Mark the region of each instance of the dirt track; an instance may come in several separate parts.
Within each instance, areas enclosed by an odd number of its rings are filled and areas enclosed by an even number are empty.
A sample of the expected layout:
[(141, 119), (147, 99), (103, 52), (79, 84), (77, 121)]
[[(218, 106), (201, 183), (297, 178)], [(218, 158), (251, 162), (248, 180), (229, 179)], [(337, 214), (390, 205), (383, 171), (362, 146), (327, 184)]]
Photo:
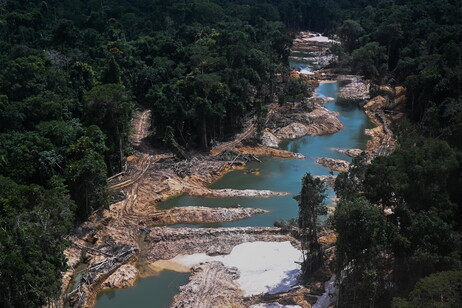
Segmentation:
[(151, 115), (151, 111), (149, 110), (145, 110), (143, 111), (136, 111), (133, 118), (132, 122), (132, 126), (134, 129), (134, 131), (130, 138), (130, 140), (133, 146), (136, 147), (140, 146), (143, 139), (147, 137), (149, 135), (149, 131)]
[(240, 276), (236, 269), (231, 269), (226, 267), (220, 262), (210, 262), (205, 264), (193, 267), (189, 283), (187, 285), (180, 287), (180, 293), (173, 298), (172, 308), (207, 308), (226, 307), (243, 308), (247, 306), (243, 304), (242, 292), (234, 281)]
[(246, 129), (241, 133), (235, 136), (235, 138), (231, 141), (224, 143), (218, 145), (211, 150), (210, 153), (211, 156), (216, 156), (226, 150), (231, 149), (237, 146), (244, 140), (255, 134), (256, 130), (255, 120), (253, 118), (250, 122), (250, 123)]

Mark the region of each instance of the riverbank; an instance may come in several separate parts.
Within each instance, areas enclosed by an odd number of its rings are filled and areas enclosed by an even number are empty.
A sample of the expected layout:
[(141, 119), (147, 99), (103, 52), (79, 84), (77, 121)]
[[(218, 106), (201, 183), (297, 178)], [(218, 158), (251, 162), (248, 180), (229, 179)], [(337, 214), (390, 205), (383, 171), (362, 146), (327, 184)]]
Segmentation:
[(340, 87), (338, 103), (343, 104), (350, 104), (359, 106), (366, 114), (375, 126), (375, 128), (365, 130), (365, 134), (372, 138), (368, 143), (366, 150), (371, 158), (378, 156), (388, 155), (393, 152), (396, 147), (396, 138), (390, 128), (390, 125), (404, 117), (406, 96), (406, 89), (401, 86), (392, 87), (385, 85), (371, 85), (369, 81), (363, 80), (360, 76), (350, 75), (340, 75), (337, 77)]
[[(84, 260), (89, 268), (98, 268), (114, 255), (106, 250), (121, 244), (128, 245), (135, 252), (129, 259), (108, 268), (89, 284), (78, 290), (83, 301), (74, 301), (83, 307), (91, 307), (94, 303), (97, 292), (104, 287), (126, 287), (132, 285), (140, 274), (133, 270), (140, 264), (146, 262), (150, 253), (150, 241), (156, 238), (151, 236), (152, 232), (161, 232), (164, 228), (151, 228), (165, 222), (174, 224), (183, 223), (224, 222), (249, 215), (249, 209), (244, 208), (238, 213), (224, 207), (213, 211), (202, 209), (176, 209), (168, 214), (158, 210), (156, 205), (172, 196), (186, 193), (193, 196), (233, 196), (256, 197), (276, 195), (280, 193), (255, 189), (251, 194), (238, 189), (228, 190), (212, 190), (205, 187), (231, 171), (241, 169), (250, 161), (260, 159), (254, 156), (266, 156), (282, 158), (305, 158), (291, 152), (263, 146), (254, 147), (242, 142), (255, 137), (255, 124), (249, 123), (248, 127), (232, 141), (217, 146), (210, 155), (195, 153), (192, 160), (179, 162), (175, 161), (170, 153), (156, 153), (151, 149), (145, 149), (128, 159), (128, 169), (124, 174), (112, 180), (112, 187), (126, 198), (107, 209), (94, 214), (89, 221), (78, 230), (78, 234), (74, 239), (80, 246), (72, 247), (70, 255), (76, 260)], [(301, 124), (307, 126), (312, 125), (313, 135), (322, 134), (332, 134), (331, 129), (339, 131), (338, 125), (322, 125), (327, 117), (340, 124), (337, 113), (328, 111), (323, 105), (330, 100), (326, 98), (319, 102), (315, 102), (313, 111), (302, 112), (305, 106), (294, 106), (290, 108), (271, 109), (269, 115), (278, 119), (287, 118), (287, 114), (294, 114), (296, 120), (309, 118), (311, 120)], [(232, 235), (241, 241), (249, 241), (248, 233), (258, 229), (253, 227), (237, 235)], [(291, 124), (267, 127), (267, 131), (274, 133)], [(167, 247), (177, 247), (179, 255), (185, 246), (176, 240)], [(198, 248), (197, 252), (207, 252), (209, 245), (215, 245), (213, 241)], [(96, 250), (85, 249), (81, 246), (89, 246)], [(266, 237), (264, 241), (275, 241), (270, 237)], [(86, 251), (84, 256), (80, 257), (81, 251)], [(183, 233), (180, 233), (179, 238), (187, 236)], [(153, 263), (163, 260), (154, 258)], [(283, 234), (283, 229), (275, 229)], [(277, 123), (277, 121), (268, 121), (268, 123)], [(203, 230), (198, 227), (193, 230)]]

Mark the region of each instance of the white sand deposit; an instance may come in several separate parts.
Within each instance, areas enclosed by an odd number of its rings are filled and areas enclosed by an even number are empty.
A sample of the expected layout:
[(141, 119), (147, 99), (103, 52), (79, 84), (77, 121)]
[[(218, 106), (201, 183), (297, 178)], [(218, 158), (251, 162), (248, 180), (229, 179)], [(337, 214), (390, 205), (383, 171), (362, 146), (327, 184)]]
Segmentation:
[[(212, 257), (205, 254), (198, 254), (183, 256), (178, 256), (171, 260), (172, 261), (190, 267), (202, 263), (210, 261), (219, 261), (228, 267), (237, 267), (240, 273), (240, 278), (235, 280), (244, 292), (245, 296), (249, 296), (262, 293), (268, 293), (272, 294), (287, 291), (297, 283), (300, 272), (300, 266), (297, 262), (302, 261), (302, 253), (294, 247), (288, 242), (258, 242), (246, 243), (236, 246), (229, 255)], [(291, 307), (289, 306), (279, 306), (282, 307)], [(274, 307), (272, 306), (263, 306), (266, 307)]]
[(333, 303), (333, 299), (336, 292), (336, 287), (335, 283), (336, 281), (336, 277), (337, 276), (333, 275), (330, 280), (325, 283), (325, 291), (322, 296), (319, 297), (317, 302), (311, 307), (314, 308), (328, 308)]
[(327, 43), (336, 43), (336, 41), (334, 40), (329, 39), (328, 37), (317, 34), (316, 36), (308, 37), (309, 38), (304, 38), (305, 41), (324, 42)]
[(307, 69), (302, 69), (301, 71), (300, 69), (300, 74), (310, 75), (314, 75), (314, 72), (311, 71)]

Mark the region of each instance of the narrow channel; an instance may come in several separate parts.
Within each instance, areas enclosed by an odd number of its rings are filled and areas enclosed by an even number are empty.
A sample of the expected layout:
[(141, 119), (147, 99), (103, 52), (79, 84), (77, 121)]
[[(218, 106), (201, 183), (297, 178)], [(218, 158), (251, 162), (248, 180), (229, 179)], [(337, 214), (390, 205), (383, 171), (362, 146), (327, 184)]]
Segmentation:
[[(348, 156), (335, 152), (331, 148), (354, 148), (365, 149), (368, 138), (364, 133), (365, 129), (374, 127), (364, 112), (355, 106), (347, 106), (336, 103), (338, 84), (334, 82), (326, 82), (319, 85), (315, 92), (318, 96), (335, 98), (325, 105), (328, 109), (340, 113), (339, 117), (345, 128), (336, 134), (313, 137), (305, 137), (282, 143), (281, 149), (304, 154), (307, 159), (286, 159), (264, 158), (261, 163), (257, 162), (248, 163), (246, 170), (231, 171), (209, 188), (262, 189), (291, 192), (293, 196), (266, 198), (195, 198), (183, 195), (172, 198), (158, 205), (159, 209), (166, 209), (174, 207), (193, 206), (225, 207), (239, 205), (243, 207), (259, 208), (269, 210), (269, 213), (234, 222), (216, 224), (194, 225), (194, 227), (268, 226), (273, 226), (274, 222), (280, 219), (286, 220), (297, 217), (299, 207), (293, 197), (299, 193), (301, 188), (301, 179), (305, 173), (309, 172), (313, 175), (329, 175), (329, 170), (315, 163), (315, 157), (329, 157), (352, 161)], [(168, 307), (179, 286), (186, 284), (189, 274), (163, 271), (157, 276), (140, 279), (134, 287), (128, 289), (104, 291), (98, 297), (96, 308), (120, 308), (129, 306), (143, 308), (164, 308)], [(304, 70), (312, 70), (312, 64), (308, 62), (299, 62), (290, 63), (292, 67)], [(334, 191), (329, 190), (331, 198)]]

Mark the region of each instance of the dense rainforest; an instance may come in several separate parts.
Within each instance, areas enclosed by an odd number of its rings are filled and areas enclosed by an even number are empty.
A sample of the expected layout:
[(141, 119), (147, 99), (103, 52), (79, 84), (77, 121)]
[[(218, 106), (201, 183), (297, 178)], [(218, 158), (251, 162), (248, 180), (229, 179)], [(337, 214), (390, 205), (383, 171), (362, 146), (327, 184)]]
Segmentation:
[(462, 1), (380, 1), (362, 8), (341, 9), (342, 22), (336, 29), (343, 43), (338, 53), (354, 72), (365, 76), (376, 84), (404, 85), (407, 90), (407, 120), (397, 124), (394, 130), (398, 138), (398, 147), (391, 156), (375, 158), (369, 166), (365, 164), (365, 157), (357, 158), (347, 174), (340, 175), (336, 182), (336, 192), (341, 200), (331, 222), (338, 234), (336, 259), (340, 285), (339, 307), (458, 307), (462, 305), (462, 134), (462, 23)]
[[(60, 294), (60, 272), (66, 267), (62, 252), (66, 245), (66, 236), (92, 212), (109, 204), (112, 197), (107, 188), (107, 178), (124, 168), (125, 157), (133, 151), (129, 146), (130, 120), (136, 107), (153, 109), (153, 124), (159, 144), (165, 146), (173, 144), (189, 149), (207, 149), (213, 142), (229, 137), (240, 130), (246, 117), (264, 115), (263, 104), (269, 102), (274, 92), (272, 81), (276, 73), (287, 71), (287, 61), (291, 39), (281, 18), (289, 19), (291, 12), (281, 13), (283, 8), (268, 2), (210, 1), (22, 1), (0, 1), (0, 301), (2, 307), (40, 307)], [(291, 6), (301, 16), (312, 11)]]
[[(307, 29), (326, 32), (339, 37), (343, 44), (336, 50), (340, 64), (380, 84), (404, 85), (408, 91), (407, 111), (409, 120), (398, 127), (399, 145), (395, 154), (375, 159), (369, 167), (359, 159), (349, 173), (340, 175), (336, 191), (342, 198), (332, 222), (338, 234), (337, 261), (342, 280), (339, 303), (343, 307), (390, 306), (403, 307), (419, 307), (421, 301), (441, 300), (426, 291), (436, 284), (446, 286), (448, 296), (447, 307), (457, 307), (460, 302), (462, 175), (462, 27), (460, 20), (462, 5), (460, 0), (418, 1), (278, 0), (156, 0), (46, 1), (0, 0), (0, 306), (5, 307), (40, 307), (60, 294), (60, 273), (65, 267), (66, 235), (96, 209), (106, 206), (113, 198), (107, 188), (107, 177), (123, 169), (125, 157), (132, 152), (128, 141), (132, 112), (138, 107), (151, 109), (158, 143), (168, 147), (173, 143), (189, 149), (208, 149), (214, 142), (224, 140), (240, 130), (248, 116), (263, 117), (266, 105), (278, 94), (274, 81), (276, 75), (287, 75), (291, 31)], [(391, 209), (391, 215), (384, 216), (382, 208)]]

